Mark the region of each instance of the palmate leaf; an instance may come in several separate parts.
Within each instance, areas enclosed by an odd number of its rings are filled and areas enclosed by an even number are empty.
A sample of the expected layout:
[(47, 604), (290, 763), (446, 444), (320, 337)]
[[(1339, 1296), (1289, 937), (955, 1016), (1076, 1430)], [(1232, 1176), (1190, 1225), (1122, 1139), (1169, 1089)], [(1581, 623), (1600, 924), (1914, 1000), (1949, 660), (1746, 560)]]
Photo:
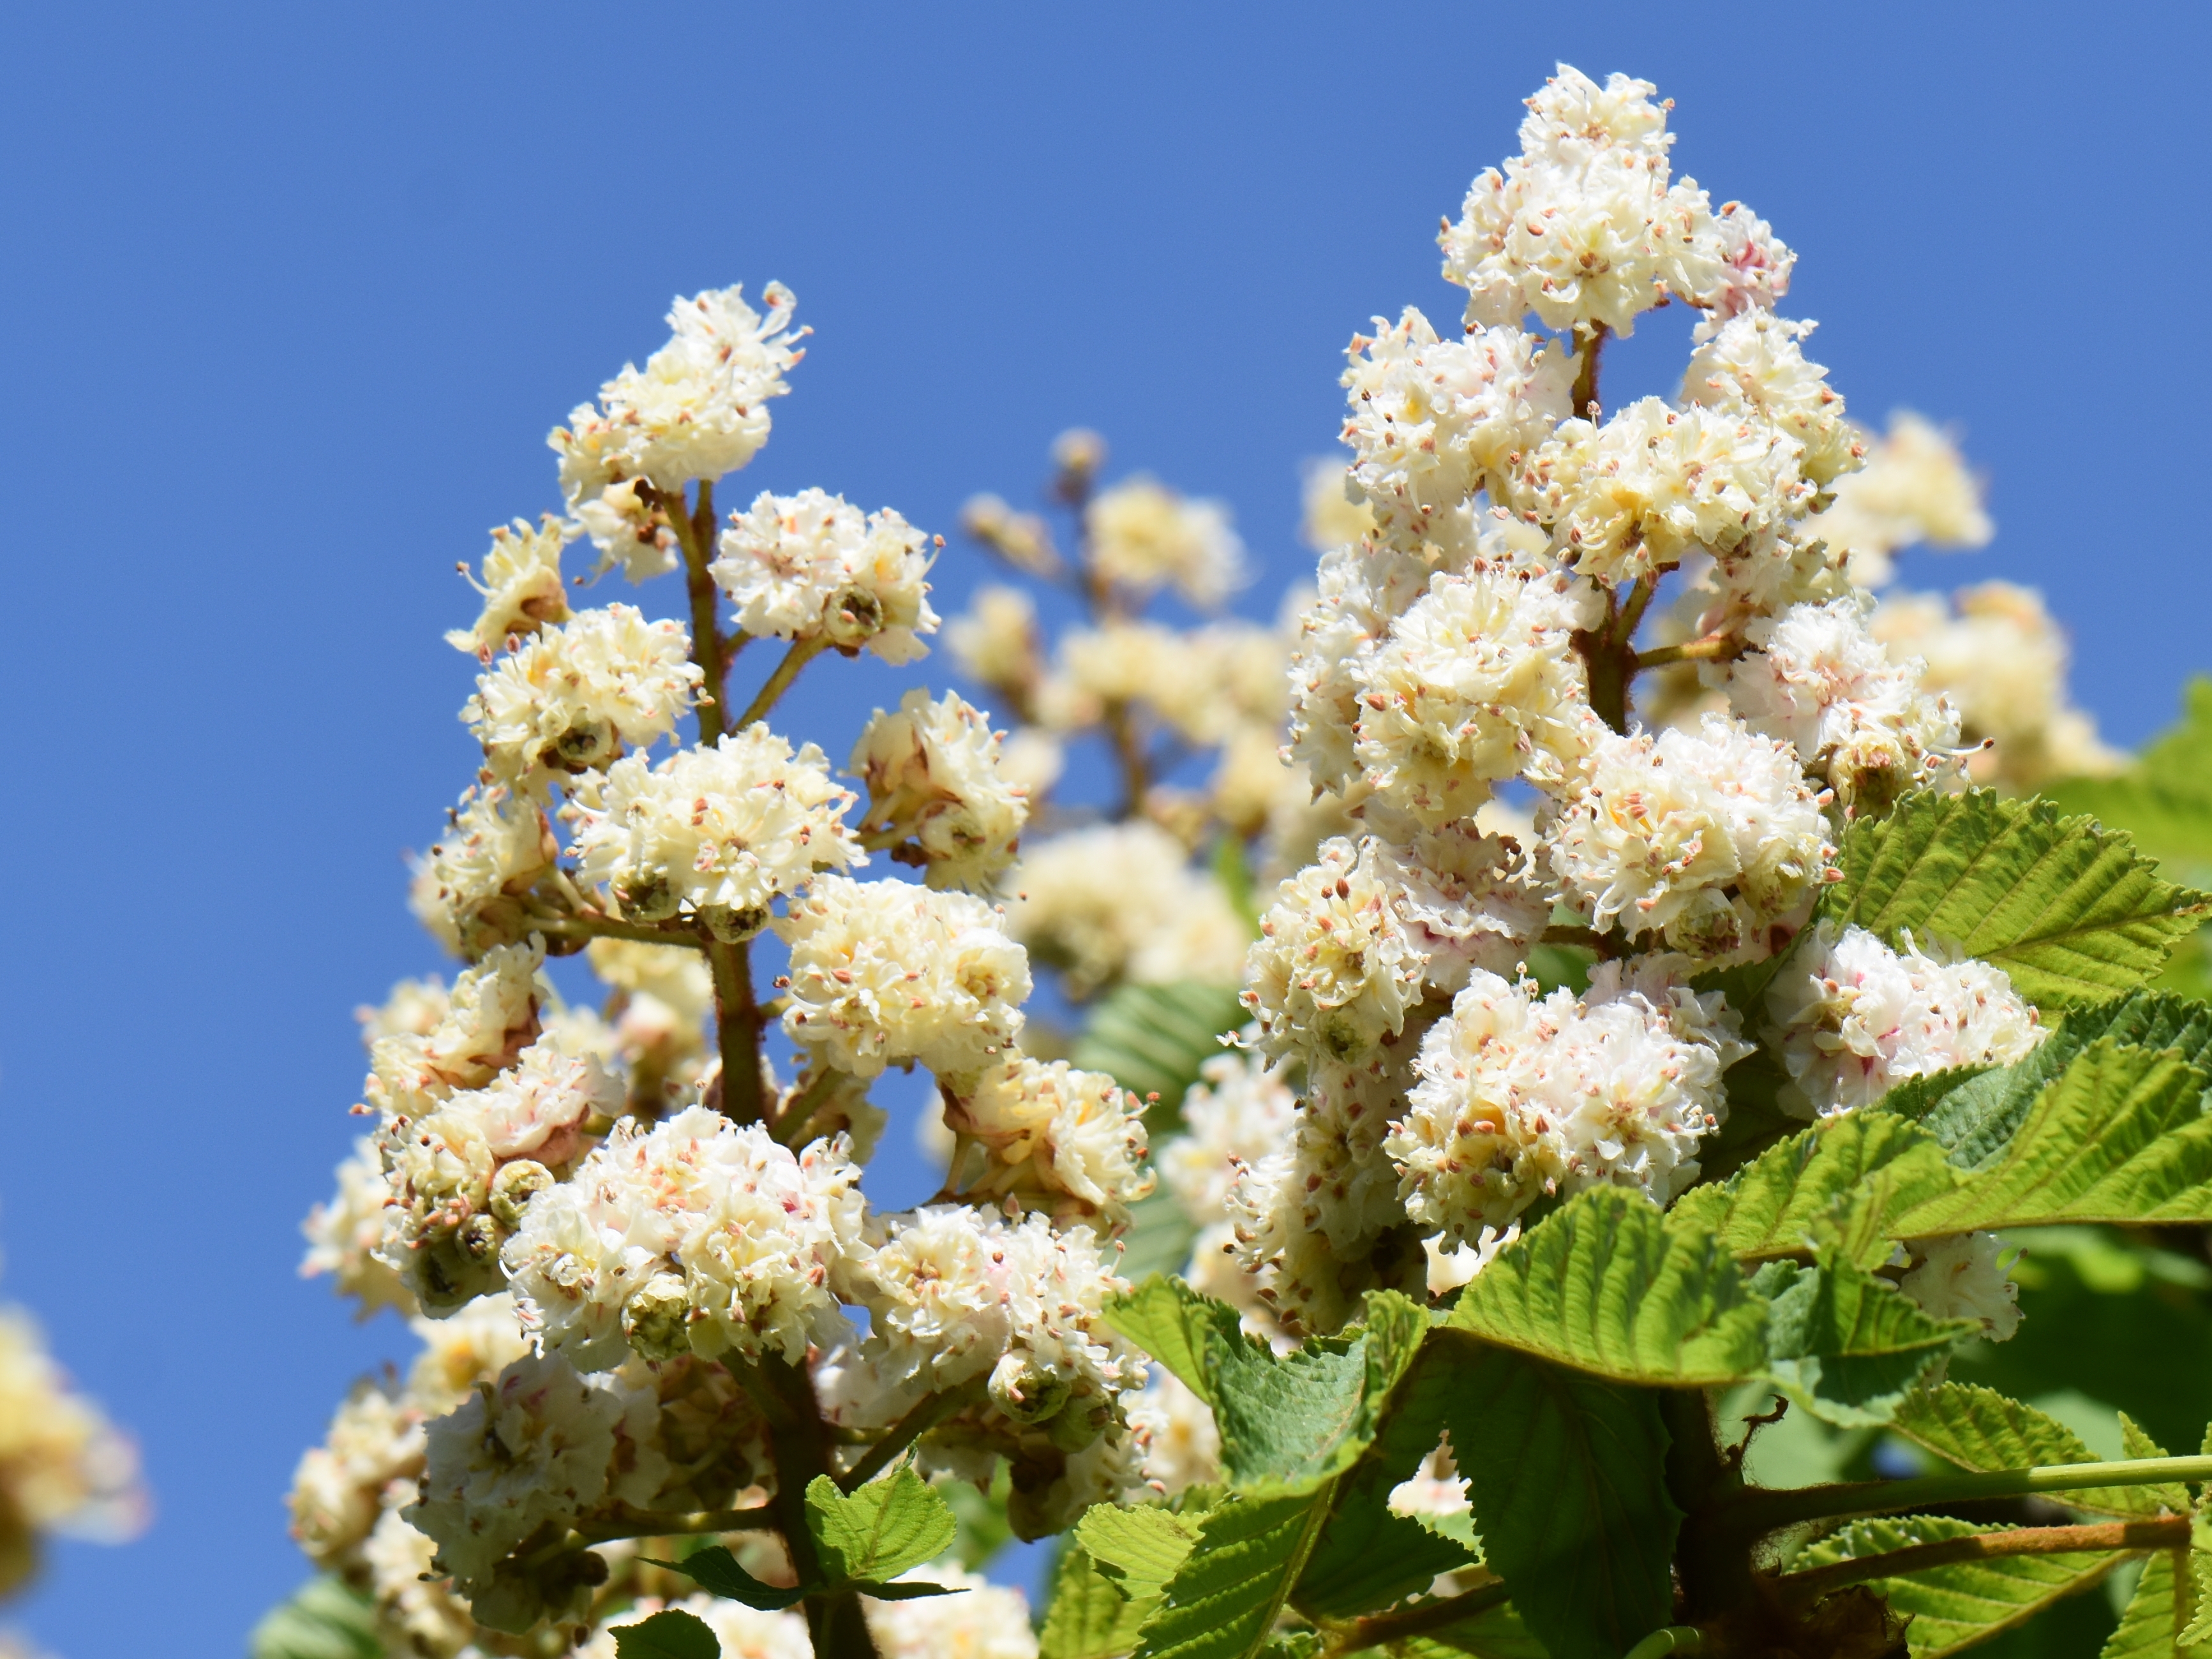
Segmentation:
[(1087, 1552), (1103, 1573), (1133, 1600), (1157, 1596), (1188, 1559), (1199, 1537), (1199, 1517), (1185, 1518), (1160, 1507), (1121, 1507), (1102, 1504), (1089, 1510), (1074, 1529), (1075, 1542)]
[(1948, 1194), (1928, 1200), (1898, 1218), (1896, 1224), (1908, 1237), (2072, 1222), (2201, 1221), (2212, 1218), (2212, 1122), (2203, 1112), (2203, 1097), (2212, 1079), (2171, 1050), (2152, 1051), (2128, 1047), (2106, 1036), (2089, 1044), (2038, 1097), (1997, 1161)]
[(808, 1527), (830, 1583), (882, 1584), (918, 1565), (934, 1559), (952, 1544), (958, 1532), (956, 1520), (942, 1496), (903, 1464), (888, 1477), (872, 1481), (846, 1495), (827, 1476), (817, 1476), (808, 1485), (805, 1496)]
[(1178, 982), (1162, 985), (1125, 984), (1099, 1001), (1069, 1058), (1082, 1069), (1105, 1072), (1141, 1098), (1157, 1094), (1158, 1105), (1146, 1115), (1148, 1130), (1158, 1136), (1179, 1126), (1182, 1103), (1205, 1060), (1224, 1053), (1220, 1036), (1241, 1029), (1249, 1018), (1234, 989), (1199, 982)]
[(2102, 1650), (2099, 1659), (2191, 1659), (2202, 1650), (2184, 1647), (2181, 1639), (2193, 1616), (2193, 1585), (2188, 1572), (2177, 1571), (2179, 1551), (2160, 1551), (2150, 1555), (2117, 1628)]
[(1880, 1265), (1891, 1253), (1891, 1221), (1905, 1209), (1949, 1192), (1957, 1182), (1941, 1146), (1920, 1127), (1883, 1111), (1869, 1109), (1835, 1116), (1769, 1149), (1723, 1184), (1696, 1187), (1676, 1204), (1672, 1218), (1678, 1228), (1707, 1228), (1735, 1256), (1749, 1261), (1802, 1254), (1826, 1243), (1863, 1267)]
[(1769, 1377), (1793, 1400), (1825, 1421), (1847, 1428), (1885, 1423), (1932, 1364), (1962, 1339), (1979, 1331), (1978, 1322), (1933, 1319), (1889, 1283), (1831, 1250), (1811, 1268), (1777, 1262), (1760, 1273), (1758, 1285), (1769, 1297)]
[(1617, 1386), (1512, 1352), (1440, 1334), (1439, 1344), (1461, 1341), (1446, 1417), (1490, 1566), (1510, 1584), (1518, 1616), (1553, 1659), (1617, 1659), (1644, 1635), (1666, 1623), (1671, 1606), (1670, 1559), (1681, 1516), (1666, 1491), (1665, 1464), (1669, 1441), (1655, 1390)]
[(1507, 1249), (1467, 1287), (1448, 1322), (1454, 1328), (1583, 1371), (1625, 1382), (1686, 1387), (1719, 1385), (1759, 1375), (1765, 1363), (1766, 1310), (1727, 1249), (1702, 1228), (1673, 1224), (1639, 1194), (1604, 1188), (1577, 1194)]
[(2037, 1098), (2078, 1056), (2100, 1036), (2143, 1050), (2176, 1049), (2190, 1064), (2212, 1073), (2212, 1010), (2199, 1001), (2144, 989), (2068, 1013), (2033, 1054), (2010, 1066), (1970, 1073), (1951, 1073), (1911, 1081), (1884, 1098), (1881, 1108), (1915, 1118), (1946, 1148), (1951, 1162), (1963, 1170), (1985, 1170), (2000, 1158)]
[(1196, 1546), (1164, 1589), (1158, 1606), (1144, 1624), (1135, 1659), (1247, 1659), (1264, 1647), (1316, 1537), (1328, 1508), (1326, 1492), (1231, 1500), (1205, 1514)]
[(1468, 1565), (1472, 1554), (1452, 1539), (1388, 1508), (1391, 1492), (1414, 1474), (1443, 1436), (1450, 1394), (1456, 1386), (1454, 1365), (1461, 1344), (1431, 1340), (1389, 1397), (1374, 1437), (1359, 1462), (1338, 1481), (1332, 1509), (1297, 1586), (1293, 1601), (1299, 1610), (1315, 1617), (1350, 1616), (1378, 1610), (1426, 1589), (1438, 1574)]
[[(1869, 1583), (1895, 1613), (1911, 1616), (1906, 1639), (1914, 1659), (1941, 1659), (2022, 1623), (2058, 1600), (2090, 1589), (2130, 1557), (2126, 1552), (2002, 1557), (1948, 1565)], [(1792, 1562), (1793, 1569), (1806, 1569), (2002, 1528), (1934, 1516), (1855, 1521), (1810, 1546)]]
[(1220, 1437), (1223, 1468), (1231, 1486), (1249, 1492), (1309, 1491), (1348, 1468), (1367, 1447), (1384, 1398), (1415, 1352), (1429, 1323), (1426, 1312), (1395, 1292), (1370, 1292), (1361, 1324), (1283, 1356), (1243, 1331), (1237, 1310), (1181, 1283), (1157, 1277), (1106, 1304), (1107, 1322), (1173, 1372), (1212, 1407)]
[(1158, 1593), (1133, 1600), (1120, 1585), (1104, 1575), (1080, 1544), (1071, 1542), (1062, 1550), (1054, 1575), (1050, 1600), (1040, 1633), (1039, 1659), (1115, 1659), (1134, 1648), (1144, 1622), (1159, 1605)]
[[(1984, 1387), (1948, 1382), (1910, 1395), (1891, 1419), (1891, 1429), (1934, 1455), (1966, 1470), (1991, 1471), (2099, 1462), (2074, 1432), (2042, 1412)], [(2130, 1519), (2154, 1518), (2160, 1511), (2159, 1504), (2142, 1487), (2094, 1487), (2047, 1494), (2057, 1502), (2081, 1510)]]
[(2163, 880), (2124, 833), (2104, 830), (2088, 817), (2061, 817), (2048, 804), (1975, 790), (1957, 797), (1922, 791), (1906, 796), (1887, 819), (1856, 823), (1844, 838), (1843, 879), (1822, 898), (1823, 915), (1866, 927), (1894, 946), (1908, 933), (1923, 944), (1937, 940), (2004, 969), (2021, 994), (2040, 1007), (2057, 1009), (2096, 1002), (2142, 984), (2160, 973), (2176, 941), (2199, 926), (2212, 899)]

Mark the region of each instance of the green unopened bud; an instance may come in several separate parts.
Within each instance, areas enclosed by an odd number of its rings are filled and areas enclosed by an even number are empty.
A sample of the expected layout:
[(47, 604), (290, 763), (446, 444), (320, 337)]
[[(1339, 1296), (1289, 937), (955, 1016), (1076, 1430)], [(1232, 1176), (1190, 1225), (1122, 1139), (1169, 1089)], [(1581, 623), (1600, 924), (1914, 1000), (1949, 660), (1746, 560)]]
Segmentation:
[(990, 1376), (988, 1386), (990, 1397), (1000, 1411), (1018, 1423), (1035, 1425), (1052, 1419), (1066, 1405), (1071, 1391), (1067, 1378), (1038, 1364), (1033, 1357), (1011, 1352), (1000, 1359)]
[(492, 1181), (488, 1206), (493, 1217), (507, 1230), (519, 1229), (527, 1204), (537, 1194), (556, 1184), (552, 1175), (541, 1164), (530, 1159), (518, 1159), (501, 1166)]
[(495, 1218), (489, 1214), (480, 1213), (470, 1218), (459, 1231), (455, 1239), (461, 1252), (473, 1262), (487, 1263), (497, 1260), (502, 1233)]
[(766, 908), (713, 905), (701, 908), (697, 914), (699, 921), (717, 940), (727, 944), (743, 943), (758, 934), (769, 919)]
[(671, 1359), (690, 1351), (688, 1339), (690, 1304), (684, 1279), (674, 1273), (657, 1273), (629, 1297), (623, 1311), (623, 1326), (631, 1348), (643, 1358), (657, 1360)]

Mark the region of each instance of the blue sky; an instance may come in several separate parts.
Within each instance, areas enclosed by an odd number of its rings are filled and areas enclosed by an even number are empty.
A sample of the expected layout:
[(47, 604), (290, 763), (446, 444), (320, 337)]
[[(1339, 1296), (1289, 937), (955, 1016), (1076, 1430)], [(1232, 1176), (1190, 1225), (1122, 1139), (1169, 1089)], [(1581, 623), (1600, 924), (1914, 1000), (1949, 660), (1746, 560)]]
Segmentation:
[[(1031, 489), (1052, 434), (1081, 422), (1109, 434), (1115, 462), (1231, 501), (1264, 575), (1252, 611), (1308, 562), (1293, 540), (1297, 466), (1332, 444), (1341, 346), (1373, 313), (1456, 313), (1431, 239), (1556, 58), (1650, 77), (1677, 101), (1677, 170), (1757, 209), (1802, 256), (1790, 310), (1823, 322), (1813, 350), (1863, 418), (1908, 405), (1962, 428), (2001, 529), (1990, 552), (1905, 573), (1922, 586), (2001, 574), (2043, 586), (2077, 638), (2081, 697), (2126, 742), (2168, 720), (2183, 677), (2206, 665), (2204, 266), (2201, 8), (2010, 9), (1916, 6), (1640, 8), (1042, 6), (98, 5), (15, 12), (0, 104), (0, 366), (8, 508), (0, 687), (21, 739), (0, 820), (10, 945), (0, 964), (0, 1294), (35, 1308), (69, 1365), (143, 1440), (160, 1519), (127, 1550), (65, 1545), (20, 1622), (71, 1659), (137, 1655), (150, 1626), (177, 1659), (235, 1654), (252, 1617), (303, 1576), (280, 1510), (291, 1466), (354, 1375), (406, 1346), (396, 1323), (354, 1328), (325, 1287), (295, 1279), (296, 1224), (347, 1144), (361, 1067), (349, 1011), (435, 958), (404, 911), (400, 849), (426, 841), (471, 767), (456, 709), (471, 666), (438, 638), (474, 610), (453, 564), (480, 554), (487, 526), (556, 503), (545, 430), (623, 362), (653, 349), (672, 294), (781, 277), (817, 333), (744, 490), (817, 484), (946, 532), (969, 491)], [(896, 692), (888, 672), (817, 674), (793, 723), (842, 754), (857, 717)], [(1621, 355), (1609, 392), (1667, 389), (1689, 323), (1662, 314)], [(940, 601), (957, 603), (979, 567), (957, 548), (941, 565)]]

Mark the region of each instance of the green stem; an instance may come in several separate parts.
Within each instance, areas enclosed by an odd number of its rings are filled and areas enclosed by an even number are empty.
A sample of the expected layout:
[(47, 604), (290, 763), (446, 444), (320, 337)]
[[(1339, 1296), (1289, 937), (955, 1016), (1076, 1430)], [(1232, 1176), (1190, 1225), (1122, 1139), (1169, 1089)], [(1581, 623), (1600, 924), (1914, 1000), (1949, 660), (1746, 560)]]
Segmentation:
[(1675, 1654), (1696, 1655), (1703, 1652), (1705, 1644), (1703, 1632), (1693, 1626), (1667, 1626), (1653, 1632), (1638, 1642), (1630, 1650), (1625, 1659), (1662, 1659), (1662, 1656)]
[(1726, 661), (1741, 655), (1747, 642), (1740, 636), (1726, 634), (1705, 636), (1685, 643), (1660, 647), (1634, 655), (1633, 667), (1638, 671), (1682, 662)]
[(791, 1148), (801, 1144), (801, 1138), (817, 1115), (821, 1104), (835, 1087), (838, 1073), (824, 1066), (810, 1079), (805, 1087), (779, 1114), (771, 1126), (771, 1133), (781, 1144)]
[(702, 672), (702, 696), (696, 710), (701, 744), (712, 745), (725, 730), (726, 680), (729, 655), (718, 625), (718, 590), (708, 568), (712, 560), (714, 515), (712, 482), (701, 481), (696, 512), (688, 511), (681, 490), (661, 499), (684, 556), (687, 592), (690, 604), (693, 660)]
[(849, 1472), (837, 1480), (841, 1488), (848, 1493), (858, 1489), (895, 1460), (907, 1447), (940, 1422), (981, 1396), (985, 1384), (981, 1378), (957, 1388), (928, 1396), (911, 1408)]
[(808, 663), (829, 647), (826, 638), (819, 637), (794, 641), (752, 702), (733, 723), (731, 729), (740, 732), (767, 715)]
[(1501, 1581), (1494, 1581), (1456, 1595), (1426, 1601), (1402, 1611), (1373, 1615), (1350, 1622), (1334, 1636), (1328, 1650), (1330, 1656), (1355, 1654), (1421, 1633), (1445, 1627), (1505, 1603), (1510, 1598), (1510, 1588)]
[(777, 1524), (772, 1505), (759, 1505), (738, 1509), (676, 1514), (642, 1512), (577, 1527), (575, 1536), (586, 1544), (622, 1539), (722, 1533), (771, 1528)]
[(655, 924), (633, 923), (608, 917), (571, 916), (560, 918), (531, 918), (530, 929), (552, 938), (590, 939), (605, 938), (701, 949), (703, 945), (698, 935), (685, 930), (667, 928)]
[(1805, 1603), (1844, 1587), (1965, 1562), (2021, 1556), (2096, 1552), (2126, 1552), (2187, 1547), (2192, 1522), (2187, 1516), (2155, 1520), (2117, 1521), (2091, 1524), (2021, 1528), (1933, 1541), (1879, 1554), (1839, 1561), (1810, 1570), (1783, 1575), (1774, 1583), (1794, 1599)]
[(1149, 768), (1142, 743), (1127, 704), (1109, 704), (1103, 720), (1121, 775), (1123, 798), (1116, 821), (1130, 820), (1140, 815), (1149, 787)]
[[(807, 1522), (805, 1490), (814, 1479), (830, 1474), (828, 1442), (810, 1377), (803, 1364), (794, 1367), (774, 1357), (763, 1357), (756, 1365), (733, 1364), (731, 1369), (769, 1417), (769, 1442), (778, 1481), (772, 1505), (799, 1583), (822, 1583), (825, 1576)], [(803, 1603), (817, 1659), (877, 1659), (857, 1593), (845, 1591), (807, 1595)]]
[(2212, 1480), (2212, 1456), (2198, 1455), (2041, 1467), (2009, 1470), (1951, 1473), (1899, 1480), (1861, 1482), (1782, 1491), (1751, 1491), (1728, 1512), (1730, 1523), (1762, 1534), (1802, 1522), (1891, 1513), (1948, 1504), (2105, 1487)]
[(754, 1003), (748, 945), (710, 940), (704, 946), (713, 979), (715, 998), (718, 1051), (721, 1060), (722, 1111), (738, 1124), (761, 1121), (763, 1107), (759, 1056), (759, 1015)]

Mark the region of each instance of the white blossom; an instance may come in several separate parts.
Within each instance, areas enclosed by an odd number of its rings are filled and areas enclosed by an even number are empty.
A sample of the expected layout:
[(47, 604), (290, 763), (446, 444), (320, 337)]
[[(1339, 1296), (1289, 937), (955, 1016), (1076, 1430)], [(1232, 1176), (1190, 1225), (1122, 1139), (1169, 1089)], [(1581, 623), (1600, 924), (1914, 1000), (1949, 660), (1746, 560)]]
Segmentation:
[(302, 1278), (330, 1274), (337, 1293), (358, 1299), (362, 1317), (388, 1305), (411, 1313), (416, 1300), (399, 1275), (374, 1253), (384, 1230), (384, 1212), (391, 1199), (375, 1137), (363, 1135), (336, 1170), (336, 1192), (328, 1202), (313, 1206), (301, 1228), (310, 1245), (300, 1267)]
[(1246, 579), (1242, 544), (1232, 528), (1228, 507), (1218, 501), (1187, 499), (1148, 477), (1137, 476), (1101, 492), (1090, 501), (1085, 514), (1091, 566), (1097, 576), (1141, 596), (1170, 586), (1194, 605), (1217, 606)]
[(791, 949), (786, 1031), (842, 1070), (872, 1078), (889, 1065), (915, 1060), (939, 1076), (971, 1076), (1013, 1044), (1024, 1019), (1019, 1006), (1032, 987), (1026, 952), (1006, 934), (1000, 911), (968, 894), (933, 891), (896, 881), (861, 883), (830, 875), (817, 880), (775, 927)]
[(1833, 858), (1820, 796), (1806, 787), (1793, 750), (1720, 716), (1708, 715), (1698, 730), (1603, 737), (1577, 790), (1549, 811), (1544, 854), (1565, 898), (1604, 929), (1618, 923), (1632, 939), (1661, 938), (1668, 946), (1703, 958), (1764, 957), (1794, 933)]
[(870, 801), (860, 828), (863, 835), (911, 836), (928, 885), (985, 890), (1013, 860), (1030, 809), (1026, 792), (1007, 781), (1000, 769), (1000, 736), (991, 731), (987, 715), (951, 692), (934, 702), (922, 687), (907, 691), (896, 714), (878, 709), (856, 743), (848, 769), (865, 781)]
[(1410, 943), (1425, 957), (1423, 980), (1432, 989), (1455, 994), (1474, 968), (1506, 974), (1516, 969), (1548, 921), (1553, 904), (1516, 844), (1503, 836), (1482, 834), (1472, 820), (1431, 830), (1410, 823), (1395, 827), (1379, 802), (1369, 801), (1360, 810), (1369, 825), (1389, 835), (1376, 844), (1376, 863), (1395, 890), (1394, 902)]
[(1826, 540), (1838, 558), (1847, 559), (1851, 580), (1867, 588), (1882, 587), (1893, 576), (1893, 555), (1923, 542), (1941, 549), (1969, 549), (1986, 544), (1995, 528), (1983, 506), (1981, 486), (1968, 470), (1953, 438), (1910, 410), (1893, 414), (1887, 434), (1877, 440), (1861, 435), (1867, 453), (1863, 469), (1837, 482), (1833, 505), (1806, 523), (1806, 532)]
[(415, 865), (410, 899), (416, 915), (442, 945), (457, 955), (475, 955), (496, 945), (513, 943), (528, 927), (519, 902), (555, 860), (557, 853), (541, 810), (534, 800), (497, 785), (471, 790), (448, 816), (448, 828)]
[(841, 870), (866, 861), (843, 817), (856, 798), (831, 780), (825, 756), (811, 743), (797, 749), (759, 721), (742, 732), (723, 734), (715, 744), (683, 750), (650, 768), (642, 757), (626, 757), (611, 768), (594, 802), (578, 814), (574, 842), (579, 873), (586, 884), (611, 890), (627, 914), (650, 921), (684, 912), (698, 917), (723, 939), (747, 938), (765, 925), (771, 902), (798, 891), (821, 870)]
[(1904, 1079), (1966, 1066), (2008, 1065), (2023, 1058), (2048, 1035), (2000, 968), (1936, 947), (1924, 950), (1908, 939), (1902, 951), (1893, 951), (1864, 928), (1825, 922), (1767, 989), (1766, 1004), (1790, 1076), (1814, 1111), (1824, 1116), (1872, 1104)]
[(306, 1451), (296, 1468), (289, 1499), (292, 1536), (311, 1559), (325, 1567), (340, 1562), (368, 1537), (380, 1513), (386, 1488), (396, 1482), (411, 1482), (422, 1467), (425, 1446), (422, 1412), (371, 1382), (357, 1383), (333, 1418), (322, 1444)]
[(946, 1596), (884, 1601), (868, 1599), (864, 1601), (868, 1626), (881, 1659), (1036, 1659), (1039, 1639), (1032, 1629), (1026, 1600), (1018, 1590), (994, 1585), (948, 1560), (917, 1568), (903, 1578), (945, 1585), (962, 1593)]
[(1127, 1222), (1128, 1204), (1152, 1191), (1142, 1103), (1107, 1073), (1073, 1069), (1064, 1060), (1046, 1062), (1018, 1054), (986, 1068), (973, 1084), (945, 1094), (945, 1121), (950, 1129), (976, 1142), (988, 1153), (989, 1167), (963, 1189), (972, 1202), (1012, 1194), (1038, 1200), (1061, 1221), (1097, 1217), (1111, 1225)]
[(690, 1613), (707, 1624), (718, 1644), (720, 1659), (815, 1659), (805, 1616), (797, 1611), (759, 1611), (738, 1602), (700, 1593), (663, 1603), (653, 1598), (643, 1598), (635, 1607), (607, 1620), (589, 1640), (574, 1650), (575, 1659), (619, 1659), (616, 1632), (667, 1608)]
[(1754, 415), (1790, 434), (1802, 447), (1797, 471), (1814, 484), (1825, 489), (1861, 465), (1865, 451), (1863, 434), (1844, 418), (1844, 399), (1826, 384), (1826, 369), (1804, 358), (1801, 343), (1815, 325), (1782, 319), (1765, 309), (1747, 309), (1720, 325), (1690, 360), (1682, 386), (1682, 403)]
[(634, 607), (619, 604), (580, 613), (562, 626), (544, 628), (484, 672), (461, 716), (483, 746), (487, 768), (501, 781), (519, 784), (546, 775), (602, 767), (625, 749), (644, 748), (672, 731), (678, 719), (690, 708), (702, 673), (688, 658), (690, 642), (682, 625), (672, 621), (649, 622)]
[(936, 631), (939, 619), (928, 604), (926, 575), (933, 557), (930, 539), (890, 508), (868, 514), (817, 489), (785, 498), (763, 492), (746, 512), (732, 514), (709, 572), (737, 608), (737, 624), (747, 635), (824, 644), (852, 653), (864, 646), (889, 664), (905, 664), (927, 654), (918, 635)]
[(1425, 958), (1406, 931), (1382, 855), (1373, 837), (1363, 837), (1358, 845), (1340, 836), (1322, 844), (1313, 865), (1282, 883), (1248, 957), (1244, 1005), (1258, 1020), (1258, 1042), (1270, 1054), (1301, 1054), (1353, 1062), (1402, 1028), (1408, 1009), (1419, 1000)]
[(1914, 1241), (1911, 1264), (1899, 1281), (1899, 1289), (1934, 1318), (1978, 1320), (1989, 1340), (2005, 1341), (2015, 1334), (2023, 1316), (2017, 1304), (2018, 1287), (2008, 1276), (2017, 1250), (2008, 1259), (2005, 1242), (1993, 1232), (1972, 1232)]
[[(570, 510), (580, 515), (611, 488), (641, 483), (661, 493), (678, 495), (694, 479), (714, 480), (746, 465), (767, 439), (770, 423), (765, 401), (788, 390), (781, 376), (803, 356), (790, 323), (795, 300), (781, 284), (771, 283), (764, 291), (765, 315), (744, 303), (740, 286), (678, 300), (668, 318), (673, 337), (639, 369), (630, 365), (602, 386), (598, 405), (580, 405), (548, 440), (561, 459), (561, 484)], [(631, 580), (642, 580), (673, 566), (665, 541), (616, 538), (611, 520), (623, 516), (619, 507), (612, 515), (585, 520), (610, 559), (625, 559)]]
[(1192, 866), (1182, 842), (1154, 823), (1140, 821), (1079, 830), (1029, 844), (1007, 884), (1015, 890), (1007, 915), (1007, 930), (1040, 959), (1062, 969), (1070, 995), (1083, 999), (1121, 979), (1141, 983), (1194, 981), (1233, 986), (1240, 976), (1249, 933), (1216, 881)]
[(537, 528), (519, 519), (511, 528), (495, 526), (490, 532), (493, 544), (483, 560), (481, 580), (471, 580), (484, 601), (479, 617), (471, 629), (447, 632), (447, 643), (487, 661), (512, 639), (525, 639), (542, 627), (566, 622), (569, 614), (561, 569), (561, 551), (575, 530), (549, 514)]
[(433, 1570), (437, 1545), (408, 1522), (399, 1504), (386, 1506), (359, 1550), (381, 1633), (397, 1636), (404, 1645), (398, 1650), (428, 1659), (458, 1659), (477, 1632), (466, 1605)]
[(1148, 1387), (1127, 1405), (1127, 1419), (1143, 1453), (1142, 1473), (1146, 1486), (1154, 1492), (1172, 1497), (1196, 1485), (1218, 1482), (1221, 1479), (1219, 1433), (1211, 1407), (1171, 1373), (1156, 1366)]

